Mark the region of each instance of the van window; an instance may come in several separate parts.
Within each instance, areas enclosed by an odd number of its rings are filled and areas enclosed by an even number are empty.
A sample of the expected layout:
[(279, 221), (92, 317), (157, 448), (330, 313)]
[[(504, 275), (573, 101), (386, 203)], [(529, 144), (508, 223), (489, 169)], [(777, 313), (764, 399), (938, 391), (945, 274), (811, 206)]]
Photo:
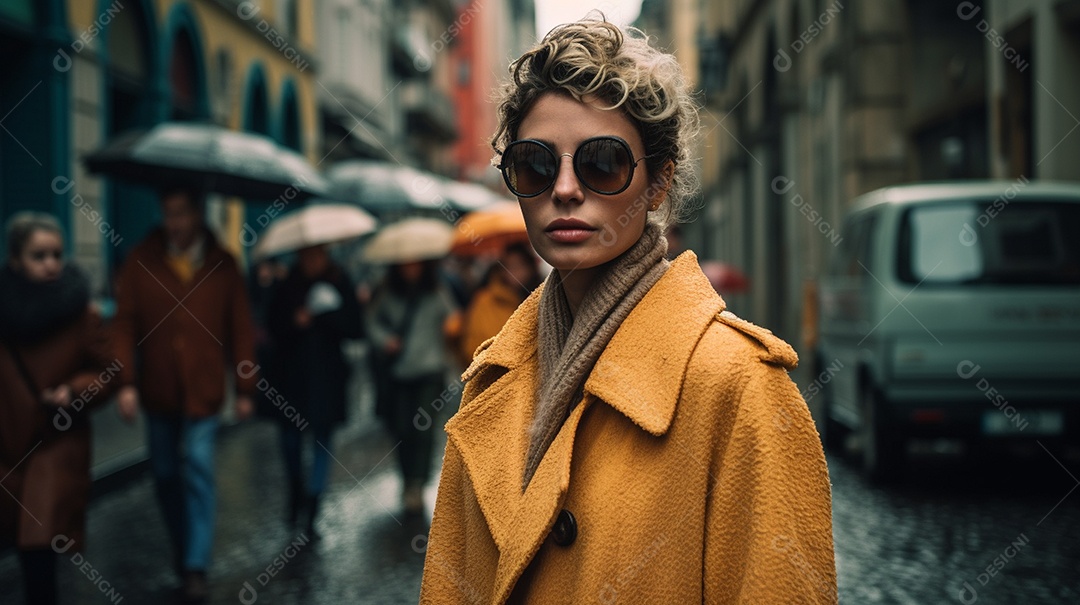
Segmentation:
[(993, 200), (970, 200), (927, 205), (908, 209), (901, 218), (898, 261), (898, 276), (902, 282), (933, 284), (1080, 284), (1080, 204), (1065, 202), (1040, 202)]
[(832, 257), (828, 272), (830, 276), (853, 278), (859, 280), (866, 278), (868, 268), (872, 267), (871, 256), (873, 239), (872, 235), (877, 214), (873, 212), (867, 212), (848, 219), (842, 227), (841, 238), (835, 253)]

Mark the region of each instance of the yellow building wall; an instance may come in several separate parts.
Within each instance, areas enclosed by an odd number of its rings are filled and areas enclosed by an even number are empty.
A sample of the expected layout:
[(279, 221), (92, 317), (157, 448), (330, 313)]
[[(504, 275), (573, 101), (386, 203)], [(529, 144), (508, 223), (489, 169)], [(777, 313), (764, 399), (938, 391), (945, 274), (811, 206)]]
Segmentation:
[[(239, 130), (243, 124), (245, 92), (250, 68), (257, 62), (261, 64), (265, 75), (270, 115), (273, 121), (279, 121), (284, 81), (291, 77), (295, 86), (304, 154), (315, 165), (321, 160), (317, 155), (319, 149), (314, 55), (315, 35), (315, 0), (297, 0), (297, 30), (294, 37), (277, 41), (268, 30), (278, 30), (276, 11), (277, 3), (272, 0), (258, 0), (250, 4), (240, 3), (249, 19), (245, 21), (238, 13), (208, 0), (152, 0), (151, 5), (156, 19), (154, 36), (162, 37), (166, 29), (168, 16), (177, 4), (186, 4), (195, 21), (203, 59), (205, 85), (211, 98), (215, 93), (213, 88), (218, 80), (216, 56), (221, 48), (227, 48), (231, 55), (234, 82), (230, 83), (232, 90), (226, 127)], [(67, 7), (70, 26), (74, 35), (93, 32), (93, 48), (101, 43), (99, 34), (94, 32), (109, 21), (108, 12), (120, 10), (136, 0), (114, 0), (105, 4), (94, 0), (68, 0)], [(239, 258), (243, 258), (239, 234), (244, 221), (245, 207), (239, 200), (231, 200), (227, 204), (223, 243)], [(289, 48), (299, 49), (304, 53), (300, 59), (285, 57)], [(246, 8), (253, 5), (259, 8), (254, 14)], [(303, 62), (303, 70), (292, 61)]]

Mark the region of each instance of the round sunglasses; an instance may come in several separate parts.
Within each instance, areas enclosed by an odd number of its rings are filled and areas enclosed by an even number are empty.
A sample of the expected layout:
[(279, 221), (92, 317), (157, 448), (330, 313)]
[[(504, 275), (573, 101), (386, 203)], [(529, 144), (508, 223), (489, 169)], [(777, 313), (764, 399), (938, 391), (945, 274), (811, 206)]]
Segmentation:
[(562, 157), (571, 156), (574, 171), (581, 184), (593, 192), (603, 195), (615, 195), (627, 189), (631, 185), (636, 164), (652, 156), (646, 155), (634, 161), (630, 146), (625, 140), (614, 136), (600, 136), (584, 140), (573, 154), (568, 153), (558, 154), (546, 143), (533, 139), (524, 139), (512, 142), (503, 153), (499, 168), (506, 184), (512, 193), (521, 198), (537, 197), (554, 184)]

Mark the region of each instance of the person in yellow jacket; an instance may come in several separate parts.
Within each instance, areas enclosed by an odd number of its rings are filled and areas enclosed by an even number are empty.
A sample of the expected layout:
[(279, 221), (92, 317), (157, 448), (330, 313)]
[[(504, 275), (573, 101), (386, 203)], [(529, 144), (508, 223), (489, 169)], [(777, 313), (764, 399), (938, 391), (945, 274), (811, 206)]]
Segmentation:
[(506, 247), (501, 253), (497, 262), (492, 266), (485, 283), (474, 293), (464, 314), (463, 324), (457, 353), (465, 368), (471, 363), (475, 351), (486, 340), (496, 335), (517, 308), (538, 284), (540, 278), (535, 257), (525, 243), (515, 243)]
[(829, 478), (824, 455), (806, 405), (787, 373), (798, 361), (791, 347), (767, 331), (730, 314), (688, 250), (669, 263), (662, 231), (691, 193), (691, 139), (698, 128), (697, 112), (675, 57), (651, 48), (641, 34), (590, 17), (558, 28), (514, 63), (499, 105), (500, 124), (493, 141), (505, 182), (519, 200), (532, 245), (554, 271), (518, 309), (497, 336), (483, 345), (466, 372), (461, 408), (446, 424), (448, 442), (426, 554), (421, 603), (835, 603), (837, 599)]

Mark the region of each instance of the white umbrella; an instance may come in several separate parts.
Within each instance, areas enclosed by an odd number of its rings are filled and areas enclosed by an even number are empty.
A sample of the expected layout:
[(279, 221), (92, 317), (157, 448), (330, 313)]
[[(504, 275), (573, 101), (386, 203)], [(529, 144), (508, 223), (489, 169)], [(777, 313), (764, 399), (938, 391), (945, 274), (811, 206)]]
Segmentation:
[(312, 246), (340, 241), (371, 233), (376, 230), (376, 220), (369, 214), (354, 206), (343, 204), (320, 204), (306, 207), (285, 216), (272, 223), (260, 237), (253, 251), (254, 258), (263, 258)]
[(449, 253), (453, 239), (453, 229), (447, 222), (436, 219), (414, 218), (400, 221), (384, 227), (368, 242), (362, 257), (366, 262), (395, 264), (442, 258)]

